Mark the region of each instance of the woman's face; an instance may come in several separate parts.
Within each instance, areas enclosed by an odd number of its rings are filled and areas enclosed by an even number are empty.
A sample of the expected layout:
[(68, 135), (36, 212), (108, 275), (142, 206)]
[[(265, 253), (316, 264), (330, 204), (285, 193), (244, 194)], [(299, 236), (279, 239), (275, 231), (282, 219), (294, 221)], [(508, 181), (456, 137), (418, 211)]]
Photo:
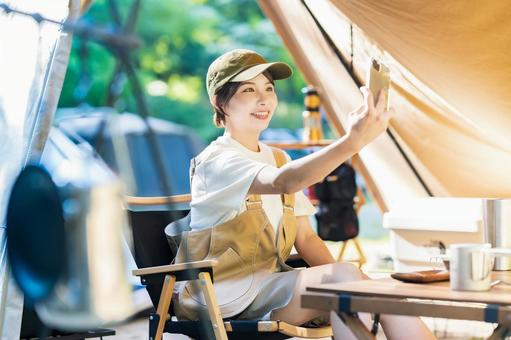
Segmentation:
[(277, 106), (278, 102), (274, 86), (263, 73), (247, 81), (242, 82), (236, 92), (224, 108), (225, 113), (227, 114), (225, 125), (231, 131), (235, 130), (239, 132), (257, 132), (259, 133), (267, 127)]

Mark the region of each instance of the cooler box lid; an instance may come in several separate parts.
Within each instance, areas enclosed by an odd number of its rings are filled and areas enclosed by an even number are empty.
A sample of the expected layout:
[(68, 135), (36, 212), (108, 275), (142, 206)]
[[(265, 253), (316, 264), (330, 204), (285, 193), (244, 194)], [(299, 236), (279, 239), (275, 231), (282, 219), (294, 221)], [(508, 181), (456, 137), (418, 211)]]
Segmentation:
[(432, 197), (407, 200), (399, 204), (393, 209), (383, 215), (383, 228), (392, 229), (420, 230), (441, 231), (470, 232), (477, 232), (483, 225), (482, 199), (476, 198), (442, 198)]

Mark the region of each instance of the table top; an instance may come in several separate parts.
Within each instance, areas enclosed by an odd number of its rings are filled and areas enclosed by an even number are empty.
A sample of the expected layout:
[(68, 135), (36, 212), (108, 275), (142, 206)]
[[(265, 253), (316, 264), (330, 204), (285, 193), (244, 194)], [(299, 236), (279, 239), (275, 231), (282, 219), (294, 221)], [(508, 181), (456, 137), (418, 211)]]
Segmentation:
[(489, 304), (511, 305), (511, 276), (511, 272), (492, 272), (492, 279), (510, 283), (510, 284), (502, 283), (495, 285), (488, 291), (483, 292), (463, 291), (452, 291), (449, 286), (449, 282), (423, 283), (424, 284), (406, 283), (390, 278), (356, 281), (340, 283), (323, 284), (307, 287), (307, 291), (311, 292), (340, 294), (345, 293), (353, 295), (364, 296), (397, 298), (401, 299), (408, 298), (465, 302), (473, 302)]

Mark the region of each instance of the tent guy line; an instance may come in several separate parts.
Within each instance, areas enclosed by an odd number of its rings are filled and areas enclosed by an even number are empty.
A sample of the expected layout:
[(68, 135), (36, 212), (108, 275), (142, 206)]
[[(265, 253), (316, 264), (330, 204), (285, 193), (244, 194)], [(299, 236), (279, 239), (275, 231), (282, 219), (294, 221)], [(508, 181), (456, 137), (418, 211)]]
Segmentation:
[[(300, 0), (315, 23), (327, 43), (358, 87), (360, 87), (364, 85), (354, 71), (352, 61), (348, 61), (337, 47), (330, 36), (324, 29), (314, 14), (304, 0)], [(432, 192), (407, 155), (399, 143), (390, 129), (387, 129), (386, 132), (389, 136), (408, 165), (430, 198), (434, 196)], [(351, 56), (353, 61), (353, 24), (350, 24), (351, 34)]]

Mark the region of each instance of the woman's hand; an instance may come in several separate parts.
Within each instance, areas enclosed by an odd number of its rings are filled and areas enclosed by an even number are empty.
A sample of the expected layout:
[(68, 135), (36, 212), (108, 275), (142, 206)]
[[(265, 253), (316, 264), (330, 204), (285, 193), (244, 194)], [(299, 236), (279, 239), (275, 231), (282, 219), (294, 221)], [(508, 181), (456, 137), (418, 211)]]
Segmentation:
[(361, 149), (366, 145), (372, 141), (383, 132), (385, 131), (388, 126), (389, 120), (393, 114), (392, 110), (386, 111), (384, 110), (385, 98), (388, 94), (383, 90), (378, 93), (378, 99), (375, 106), (373, 96), (373, 95), (367, 87), (361, 87), (361, 91), (364, 97), (363, 104), (354, 111), (350, 113), (348, 133), (348, 138), (352, 144), (356, 146), (359, 151)]

